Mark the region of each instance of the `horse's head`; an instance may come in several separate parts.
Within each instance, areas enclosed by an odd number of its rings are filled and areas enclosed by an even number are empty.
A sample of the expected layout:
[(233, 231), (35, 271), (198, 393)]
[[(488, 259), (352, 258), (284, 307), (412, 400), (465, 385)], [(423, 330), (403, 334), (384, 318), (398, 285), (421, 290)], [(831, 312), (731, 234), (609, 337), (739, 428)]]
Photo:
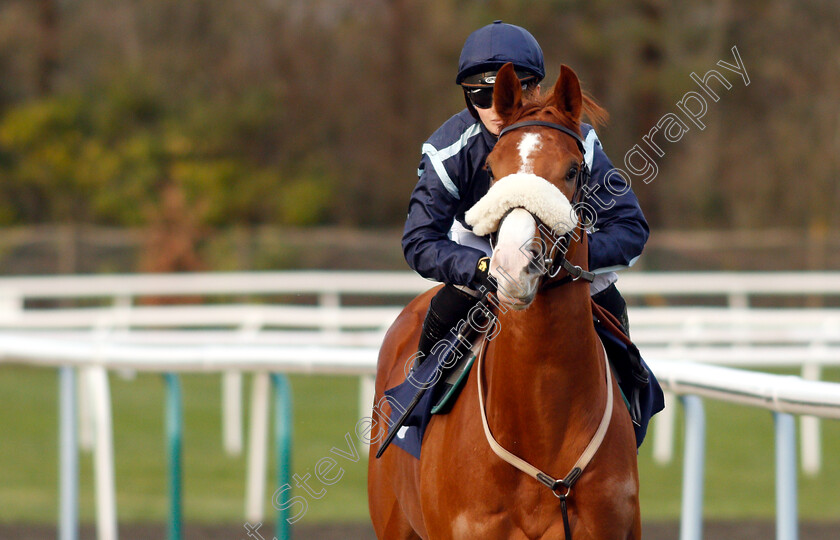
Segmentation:
[(498, 72), (493, 95), (495, 107), (504, 124), (497, 143), (487, 159), (487, 166), (494, 180), (488, 193), (467, 214), (466, 218), (478, 235), (499, 231), (491, 261), (490, 273), (499, 283), (499, 298), (515, 308), (525, 309), (534, 299), (542, 277), (551, 269), (544, 264), (560, 244), (558, 240), (575, 229), (577, 218), (572, 202), (584, 178), (583, 144), (580, 133), (580, 118), (584, 110), (598, 121), (606, 113), (582, 93), (579, 81), (573, 70), (564, 65), (552, 92), (546, 96), (524, 101), (522, 89), (511, 64), (507, 64)]

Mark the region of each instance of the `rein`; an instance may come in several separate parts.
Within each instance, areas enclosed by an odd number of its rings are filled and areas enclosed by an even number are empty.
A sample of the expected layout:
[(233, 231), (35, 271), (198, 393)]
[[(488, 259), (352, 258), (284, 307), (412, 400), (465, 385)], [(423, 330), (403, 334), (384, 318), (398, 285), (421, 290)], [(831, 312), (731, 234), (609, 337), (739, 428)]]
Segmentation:
[[(559, 279), (542, 284), (541, 289), (546, 290), (551, 289), (573, 281), (580, 279), (591, 283), (595, 279), (595, 274), (576, 265), (572, 264), (566, 254), (575, 249), (570, 246), (570, 240), (572, 236), (572, 232), (565, 234), (562, 238), (552, 243), (552, 248), (549, 252), (544, 260), (544, 265), (546, 269), (545, 275), (552, 279), (556, 277), (562, 269), (566, 271), (567, 275)], [(585, 232), (580, 224), (576, 229), (575, 236), (580, 244)], [(545, 229), (539, 224), (537, 230), (542, 232)]]

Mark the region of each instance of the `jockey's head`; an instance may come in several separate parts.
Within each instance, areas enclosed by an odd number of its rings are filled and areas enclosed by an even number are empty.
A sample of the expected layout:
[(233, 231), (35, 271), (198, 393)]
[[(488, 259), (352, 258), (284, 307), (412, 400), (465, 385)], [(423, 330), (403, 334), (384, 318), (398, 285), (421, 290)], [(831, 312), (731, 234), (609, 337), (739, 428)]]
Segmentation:
[(467, 39), (461, 52), (456, 83), (462, 86), (468, 110), (477, 119), (481, 119), (489, 130), (497, 134), (498, 130), (494, 130), (494, 126), (488, 125), (486, 115), (481, 113), (492, 109), (492, 101), (493, 87), (498, 70), (505, 64), (509, 62), (514, 65), (515, 71), (523, 86), (523, 90), (534, 89), (545, 76), (543, 53), (535, 38), (524, 28), (499, 21), (475, 30)]

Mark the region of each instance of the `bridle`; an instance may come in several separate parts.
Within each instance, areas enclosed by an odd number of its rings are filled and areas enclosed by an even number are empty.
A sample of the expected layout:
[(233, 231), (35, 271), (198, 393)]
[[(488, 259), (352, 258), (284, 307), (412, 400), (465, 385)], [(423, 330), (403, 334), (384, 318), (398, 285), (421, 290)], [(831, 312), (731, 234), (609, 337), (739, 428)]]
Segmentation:
[[(484, 392), (481, 380), (483, 358), (486, 352), (486, 339), (482, 342), (477, 361), (477, 380), (478, 399), (482, 423), (486, 438), (493, 452), (500, 458), (547, 487), (560, 500), (561, 512), (566, 540), (571, 540), (572, 534), (567, 503), (574, 486), (599, 449), (607, 433), (611, 422), (613, 403), (613, 392), (611, 371), (605, 348), (601, 345), (604, 360), (607, 395), (603, 414), (598, 427), (584, 450), (565, 477), (556, 478), (544, 472), (501, 446), (492, 434), (487, 419), (484, 402)], [(542, 277), (548, 276), (549, 282), (544, 280), (541, 286), (543, 290), (581, 279), (591, 282), (594, 278), (594, 274), (570, 263), (566, 256), (571, 240), (571, 233), (577, 231), (576, 243), (582, 243), (585, 232), (579, 220), (578, 226), (558, 239), (552, 232), (549, 236), (553, 239), (552, 246), (544, 260), (546, 269)], [(558, 130), (574, 138), (584, 156), (585, 151), (582, 139), (577, 133), (559, 124), (541, 121), (525, 121), (510, 125), (500, 132), (499, 138), (510, 131), (524, 127), (537, 126), (547, 127)], [(589, 171), (582, 159), (576, 180), (576, 187), (572, 202), (573, 207), (578, 202), (584, 181), (588, 181)], [(537, 217), (533, 216), (538, 224), (538, 231), (544, 243), (543, 235), (550, 229)], [(555, 279), (562, 269), (569, 274), (560, 279)]]
[[(550, 289), (581, 278), (591, 283), (596, 275), (571, 263), (566, 256), (570, 249), (573, 236), (578, 244), (582, 242), (585, 231), (579, 220), (579, 226), (558, 238), (538, 217), (533, 216), (537, 223), (537, 231), (543, 246), (549, 246), (542, 261), (544, 270), (543, 274), (544, 278), (540, 286), (543, 289)], [(590, 172), (585, 160), (585, 150), (584, 141), (578, 133), (558, 123), (536, 120), (529, 120), (511, 124), (500, 131), (498, 138), (514, 130), (527, 127), (545, 127), (560, 131), (574, 139), (581, 153), (581, 159), (575, 181), (575, 189), (571, 201), (573, 209), (581, 202), (584, 193), (583, 186), (589, 181)], [(562, 270), (566, 271), (567, 275), (555, 280)]]
[(573, 206), (582, 200), (583, 185), (587, 183), (590, 176), (590, 172), (587, 166), (584, 158), (585, 154), (585, 147), (584, 142), (580, 135), (574, 131), (560, 124), (551, 122), (536, 120), (529, 120), (512, 124), (502, 129), (498, 136), (499, 140), (507, 133), (517, 129), (528, 127), (547, 127), (561, 132), (573, 138), (578, 146), (582, 156), (577, 175), (575, 189), (571, 202)]

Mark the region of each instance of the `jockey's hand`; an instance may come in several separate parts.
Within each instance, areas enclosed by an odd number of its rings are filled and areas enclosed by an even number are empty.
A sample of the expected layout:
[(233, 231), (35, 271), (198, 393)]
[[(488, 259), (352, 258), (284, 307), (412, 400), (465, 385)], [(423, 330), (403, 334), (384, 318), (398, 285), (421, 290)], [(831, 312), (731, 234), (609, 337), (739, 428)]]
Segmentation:
[(489, 271), (490, 269), (490, 257), (484, 257), (478, 260), (476, 267), (476, 271), (473, 280), (473, 286), (480, 291), (483, 286), (485, 292), (496, 292), (497, 290), (496, 280), (490, 277)]

